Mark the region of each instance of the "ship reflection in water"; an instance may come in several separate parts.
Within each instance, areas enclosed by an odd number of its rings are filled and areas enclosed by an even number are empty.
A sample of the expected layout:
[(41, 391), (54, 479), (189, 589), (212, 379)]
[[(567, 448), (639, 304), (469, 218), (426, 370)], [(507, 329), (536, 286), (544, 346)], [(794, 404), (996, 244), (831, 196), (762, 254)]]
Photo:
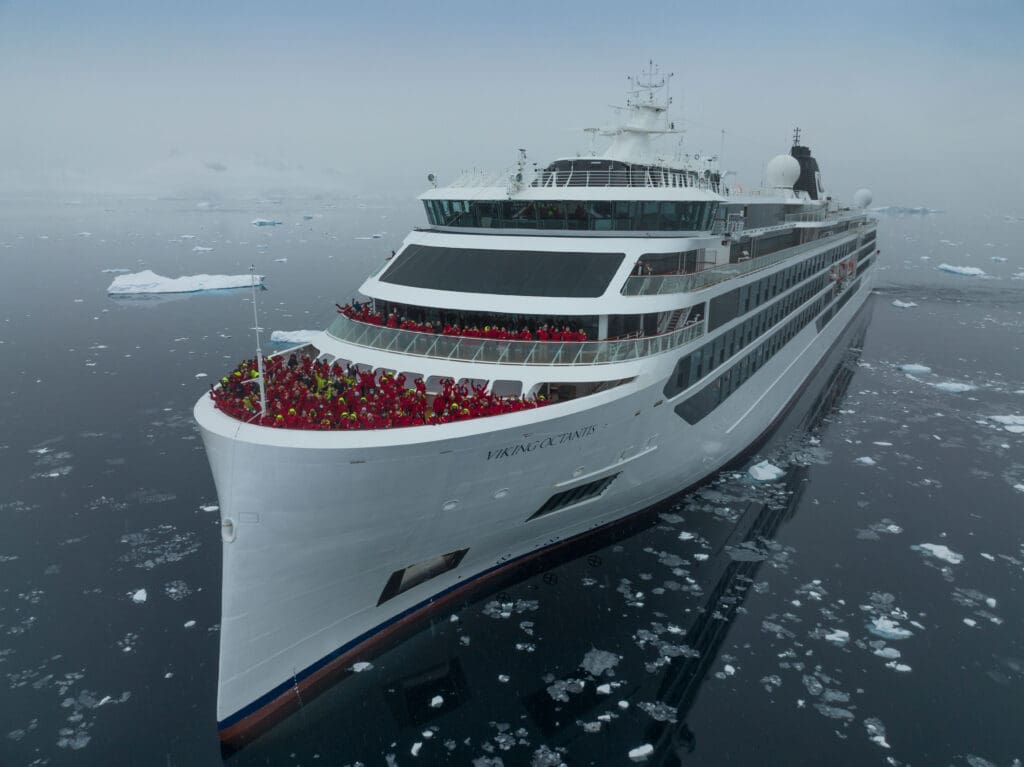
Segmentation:
[[(734, 623), (743, 620), (745, 602), (763, 566), (785, 567), (789, 552), (772, 539), (800, 507), (811, 467), (795, 466), (778, 482), (763, 486), (729, 470), (700, 488), (660, 504), (582, 542), (533, 562), (451, 610), (431, 616), (429, 624), (385, 651), (245, 749), (229, 757), (232, 764), (409, 764), (537, 765), (630, 763), (627, 752), (642, 745), (644, 764), (676, 765), (699, 747), (700, 737), (686, 722), (705, 681), (733, 673), (722, 647)], [(809, 446), (815, 431), (846, 394), (874, 306), (869, 300), (806, 386), (761, 452), (783, 445)]]

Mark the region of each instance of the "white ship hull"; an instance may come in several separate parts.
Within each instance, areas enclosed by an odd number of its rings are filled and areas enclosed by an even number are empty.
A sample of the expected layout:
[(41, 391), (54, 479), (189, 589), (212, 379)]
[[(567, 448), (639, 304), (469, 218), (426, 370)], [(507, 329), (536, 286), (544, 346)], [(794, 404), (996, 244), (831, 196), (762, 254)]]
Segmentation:
[[(693, 426), (672, 410), (688, 393), (666, 401), (662, 390), (681, 353), (676, 350), (645, 359), (634, 381), (587, 397), (534, 410), (450, 424), (380, 432), (298, 432), (245, 425), (215, 409), (207, 396), (196, 404), (195, 413), (210, 460), (220, 502), (224, 542), (220, 670), (217, 713), (223, 741), (240, 744), (358, 662), (372, 656), (373, 645), (490, 576), (534, 554), (621, 519), (702, 480), (750, 448), (777, 421), (870, 294), (873, 270), (868, 270), (857, 291), (820, 332), (812, 321), (713, 411)], [(467, 549), (456, 567), (378, 604), (395, 571)], [(598, 497), (530, 519), (555, 494), (611, 476), (616, 477)]]

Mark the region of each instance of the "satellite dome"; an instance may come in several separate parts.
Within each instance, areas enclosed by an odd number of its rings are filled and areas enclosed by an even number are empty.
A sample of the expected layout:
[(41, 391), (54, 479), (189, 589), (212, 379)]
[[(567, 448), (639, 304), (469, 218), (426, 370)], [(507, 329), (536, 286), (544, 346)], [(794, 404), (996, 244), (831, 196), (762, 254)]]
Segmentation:
[(856, 191), (853, 196), (853, 201), (855, 206), (862, 209), (867, 208), (867, 206), (871, 204), (873, 197), (872, 193), (869, 189), (861, 188)]
[(766, 179), (769, 187), (791, 189), (800, 176), (800, 164), (795, 158), (787, 154), (780, 154), (770, 160), (766, 170)]

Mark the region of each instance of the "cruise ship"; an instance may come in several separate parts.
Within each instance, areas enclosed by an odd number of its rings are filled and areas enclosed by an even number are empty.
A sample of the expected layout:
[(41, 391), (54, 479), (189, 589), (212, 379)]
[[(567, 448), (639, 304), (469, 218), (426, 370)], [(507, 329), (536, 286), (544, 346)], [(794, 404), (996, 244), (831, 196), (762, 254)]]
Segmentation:
[(217, 718), (224, 746), (238, 748), (446, 606), (536, 557), (611, 525), (699, 482), (743, 454), (774, 428), (868, 298), (878, 252), (868, 190), (857, 191), (854, 207), (842, 207), (826, 195), (817, 161), (795, 130), (792, 148), (767, 162), (761, 188), (743, 190), (719, 170), (718, 158), (659, 153), (657, 139), (677, 131), (670, 117), (669, 78), (652, 69), (633, 79), (615, 126), (596, 132), (611, 139), (606, 150), (531, 166), (522, 151), (517, 166), (498, 176), (467, 175), (421, 194), (427, 219), (360, 287), (360, 299), (340, 307), (335, 321), (307, 345), (241, 363), (194, 405), (219, 498), (224, 553)]

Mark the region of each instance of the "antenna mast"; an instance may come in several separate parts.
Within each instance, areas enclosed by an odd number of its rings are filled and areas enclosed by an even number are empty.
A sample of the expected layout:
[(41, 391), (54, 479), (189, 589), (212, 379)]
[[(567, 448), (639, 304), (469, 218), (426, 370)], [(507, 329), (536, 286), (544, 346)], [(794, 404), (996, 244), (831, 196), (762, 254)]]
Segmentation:
[(257, 310), (255, 269), (254, 265), (250, 265), (251, 286), (252, 294), (252, 301), (254, 317), (254, 329), (256, 336), (256, 350), (258, 369), (258, 381), (260, 396), (260, 413), (261, 419), (267, 415), (266, 396), (263, 355), (261, 347), (260, 334), (262, 329), (259, 325)]

